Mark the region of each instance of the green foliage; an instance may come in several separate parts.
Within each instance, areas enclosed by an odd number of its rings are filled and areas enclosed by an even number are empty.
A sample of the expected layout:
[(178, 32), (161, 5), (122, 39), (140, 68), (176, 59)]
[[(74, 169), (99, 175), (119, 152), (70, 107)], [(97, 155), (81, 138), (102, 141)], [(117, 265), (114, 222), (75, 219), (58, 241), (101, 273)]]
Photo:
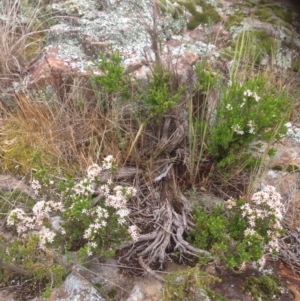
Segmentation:
[(279, 18), (286, 22), (290, 23), (293, 19), (293, 12), (292, 8), (288, 7), (284, 7), (280, 5), (273, 5), (272, 8), (272, 12)]
[(206, 291), (209, 285), (214, 283), (220, 280), (200, 270), (200, 266), (196, 265), (195, 267), (191, 268), (190, 267), (185, 270), (173, 272), (165, 277), (166, 283), (163, 289), (162, 296), (162, 301), (169, 301), (176, 300), (181, 301), (188, 300), (195, 301), (201, 298), (206, 295)]
[[(52, 252), (48, 250), (41, 250), (39, 244), (39, 235), (34, 235), (7, 240), (4, 236), (0, 235), (0, 256), (1, 260), (0, 277), (0, 282), (4, 283), (10, 279), (12, 279), (18, 275), (18, 270), (22, 277), (28, 281), (33, 281), (41, 286), (37, 289), (44, 291), (46, 294), (49, 289), (60, 285), (65, 277), (68, 273), (68, 271), (58, 259), (54, 257)], [(15, 268), (11, 268), (12, 264)]]
[[(7, 226), (15, 226), (18, 237), (9, 241), (4, 239), (4, 236), (0, 238), (3, 242), (0, 246), (0, 266), (4, 266), (4, 277), (7, 273), (16, 269), (10, 267), (11, 262), (22, 274), (28, 274), (47, 284), (51, 280), (51, 286), (45, 287), (45, 296), (50, 294), (50, 289), (61, 280), (66, 270), (55, 261), (53, 249), (58, 246), (60, 252), (77, 251), (76, 256), (78, 260), (83, 261), (93, 253), (110, 257), (114, 256), (116, 246), (130, 236), (135, 230), (131, 227), (130, 231), (125, 228), (128, 224), (128, 218), (129, 211), (126, 206), (126, 201), (135, 194), (135, 189), (131, 187), (116, 186), (110, 177), (106, 184), (102, 183), (100, 173), (104, 170), (109, 170), (111, 177), (116, 168), (112, 156), (107, 156), (103, 161), (101, 167), (95, 163), (88, 167), (87, 177), (77, 183), (72, 179), (60, 179), (50, 174), (46, 168), (36, 171), (31, 181), (31, 186), (37, 196), (43, 199), (35, 203), (33, 207), (25, 211), (21, 208), (15, 208), (11, 210), (7, 218)], [(60, 229), (54, 232), (50, 220), (53, 211), (62, 218)], [(96, 189), (99, 196), (96, 201), (93, 196)], [(48, 249), (50, 243), (53, 250)], [(133, 235), (138, 235), (135, 231)]]
[(217, 206), (210, 214), (206, 208), (198, 208), (194, 214), (195, 223), (196, 225), (195, 229), (190, 234), (194, 237), (193, 241), (195, 245), (202, 249), (211, 250), (215, 245), (223, 243), (224, 238), (226, 238), (224, 234), (226, 233), (227, 221), (226, 216), (222, 215), (222, 211), (223, 211), (221, 206)]
[[(121, 242), (129, 238), (126, 227), (129, 224), (126, 222), (122, 225), (118, 222), (118, 218), (116, 214), (116, 209), (105, 206), (105, 198), (103, 197), (95, 204), (94, 198), (92, 193), (80, 194), (76, 194), (75, 189), (76, 185), (72, 178), (68, 181), (59, 182), (59, 188), (61, 192), (61, 196), (65, 199), (65, 204), (67, 208), (63, 214), (64, 221), (63, 226), (65, 234), (61, 236), (65, 243), (66, 250), (75, 251), (82, 250), (78, 253), (80, 258), (84, 259), (88, 255), (91, 248), (87, 246), (88, 241), (85, 237), (85, 234), (90, 225), (97, 222), (99, 226), (93, 236), (93, 242), (97, 245), (97, 249), (93, 248), (98, 255), (103, 255), (107, 257), (112, 257), (114, 253), (114, 249), (119, 246)], [(95, 184), (95, 182), (87, 178), (82, 184), (88, 191), (88, 187)], [(98, 181), (97, 185), (101, 185), (101, 181)], [(101, 216), (102, 212), (106, 216)]]
[(211, 68), (207, 67), (205, 61), (201, 63), (197, 64), (195, 68), (195, 72), (197, 76), (198, 80), (198, 83), (195, 88), (204, 94), (208, 93), (211, 89), (215, 88), (219, 81), (219, 77)]
[(149, 81), (142, 92), (138, 96), (142, 104), (147, 110), (147, 114), (146, 116), (150, 115), (151, 117), (160, 118), (171, 108), (175, 106), (178, 100), (179, 100), (185, 89), (183, 86), (174, 92), (171, 86), (172, 76), (170, 72), (164, 69), (164, 67), (160, 65), (155, 68), (153, 72), (153, 77), (148, 78)]
[[(237, 200), (232, 207), (230, 206), (223, 208), (221, 205), (217, 206), (211, 211), (201, 207), (196, 210), (193, 216), (194, 218), (195, 228), (191, 231), (189, 239), (197, 248), (208, 250), (217, 260), (231, 269), (241, 268), (247, 262), (255, 261), (260, 265), (260, 261), (264, 253), (264, 248), (270, 243), (272, 231), (279, 231), (272, 228), (275, 215), (271, 214), (268, 218), (257, 217), (253, 212), (253, 217), (249, 216), (245, 213), (246, 204), (244, 200)], [(254, 231), (251, 235), (247, 234), (250, 228)], [(255, 220), (253, 228), (249, 226)], [(271, 210), (267, 205), (264, 210)]]
[(269, 86), (265, 77), (260, 75), (255, 78), (247, 80), (242, 84), (234, 80), (231, 85), (224, 88), (220, 103), (217, 109), (217, 116), (211, 131), (210, 148), (210, 154), (219, 161), (219, 166), (230, 166), (238, 162), (238, 155), (242, 160), (247, 156), (247, 152), (251, 143), (255, 141), (271, 142), (275, 139), (280, 139), (287, 131), (285, 124), (289, 116), (291, 105), (290, 101), (285, 91), (278, 91), (273, 87)]
[[(95, 216), (90, 214), (93, 204), (93, 200), (91, 196), (85, 198), (81, 196), (81, 197), (72, 198), (73, 205), (66, 210), (63, 216), (66, 221), (63, 226), (66, 233), (67, 241), (67, 249), (70, 250), (77, 251), (82, 248), (83, 255), (89, 255), (87, 244), (88, 240), (84, 239), (85, 233), (88, 228), (95, 220)], [(119, 224), (117, 217), (115, 214), (115, 209), (105, 206), (103, 198), (97, 205), (98, 208), (106, 208), (110, 217), (109, 219), (103, 218), (102, 220), (98, 218), (97, 221), (101, 226), (101, 222), (105, 223), (105, 227), (100, 227), (93, 236), (93, 241), (97, 246), (93, 253), (103, 256), (108, 257), (108, 258), (113, 256), (115, 252), (114, 250), (125, 240), (130, 238), (126, 230), (127, 222), (122, 225)]]
[(104, 53), (100, 53), (100, 62), (95, 63), (99, 69), (103, 74), (99, 75), (94, 74), (91, 78), (92, 82), (100, 85), (100, 89), (101, 89), (106, 93), (110, 95), (118, 93), (124, 97), (128, 97), (128, 87), (129, 83), (127, 78), (124, 72), (124, 68), (121, 63), (122, 59), (118, 51), (114, 51), (112, 50), (110, 54), (109, 59)]
[(210, 300), (217, 301), (241, 301), (239, 300), (233, 299), (229, 299), (217, 293), (212, 290), (209, 289), (205, 292), (207, 292), (207, 296), (210, 298), (212, 299)]
[(282, 293), (281, 292), (281, 283), (280, 279), (275, 276), (271, 274), (267, 274), (258, 278), (251, 276), (246, 279), (243, 285), (246, 292), (250, 293), (256, 301), (268, 301), (274, 299), (274, 297), (280, 297)]
[(195, 71), (198, 80), (194, 88), (194, 96), (189, 99), (188, 105), (189, 113), (188, 117), (189, 125), (189, 142), (190, 154), (191, 154), (188, 166), (189, 172), (191, 178), (191, 182), (194, 183), (198, 175), (200, 165), (203, 158), (207, 153), (207, 144), (206, 146), (207, 135), (209, 131), (208, 127), (209, 115), (207, 112), (208, 103), (208, 96), (211, 91), (216, 88), (219, 81), (219, 77), (212, 71), (212, 69), (206, 66), (206, 61), (196, 64)]

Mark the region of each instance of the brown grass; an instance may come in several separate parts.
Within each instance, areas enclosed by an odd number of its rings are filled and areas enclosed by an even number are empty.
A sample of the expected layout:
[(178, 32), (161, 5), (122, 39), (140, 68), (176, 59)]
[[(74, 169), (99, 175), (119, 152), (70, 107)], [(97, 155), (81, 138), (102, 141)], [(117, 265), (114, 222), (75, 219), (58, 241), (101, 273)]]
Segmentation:
[(31, 63), (41, 52), (45, 38), (45, 29), (44, 22), (46, 22), (46, 15), (44, 21), (40, 15), (37, 19), (38, 11), (38, 7), (34, 8), (21, 6), (21, 1), (5, 0), (3, 6), (3, 17), (0, 21), (0, 29), (1, 33), (0, 40), (0, 79), (1, 81), (0, 88), (4, 88), (11, 84), (13, 80), (19, 79), (24, 76), (24, 73)]

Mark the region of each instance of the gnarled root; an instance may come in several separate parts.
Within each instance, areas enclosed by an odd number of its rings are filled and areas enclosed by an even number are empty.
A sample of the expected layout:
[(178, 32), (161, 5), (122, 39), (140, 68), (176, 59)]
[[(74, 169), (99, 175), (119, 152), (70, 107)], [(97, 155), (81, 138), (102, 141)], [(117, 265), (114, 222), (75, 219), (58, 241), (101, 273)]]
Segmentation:
[[(160, 207), (153, 210), (151, 214), (147, 214), (145, 221), (153, 230), (146, 234), (141, 234), (137, 242), (132, 242), (126, 245), (126, 248), (132, 246), (132, 249), (123, 257), (132, 256), (133, 251), (139, 259), (139, 262), (144, 262), (144, 265), (149, 266), (153, 263), (160, 263), (160, 269), (162, 269), (168, 258), (168, 253), (175, 251), (179, 251), (180, 261), (184, 261), (184, 259), (188, 259), (187, 256), (192, 257), (200, 256), (202, 255), (212, 259), (212, 257), (209, 252), (201, 249), (195, 248), (184, 239), (184, 234), (188, 234), (191, 229), (192, 224), (188, 219), (190, 211), (187, 201), (182, 195), (181, 198), (181, 212), (174, 208), (168, 197), (170, 197), (173, 191), (165, 191), (161, 194), (166, 198), (161, 199), (159, 205)], [(168, 189), (169, 185), (164, 185), (165, 189)]]

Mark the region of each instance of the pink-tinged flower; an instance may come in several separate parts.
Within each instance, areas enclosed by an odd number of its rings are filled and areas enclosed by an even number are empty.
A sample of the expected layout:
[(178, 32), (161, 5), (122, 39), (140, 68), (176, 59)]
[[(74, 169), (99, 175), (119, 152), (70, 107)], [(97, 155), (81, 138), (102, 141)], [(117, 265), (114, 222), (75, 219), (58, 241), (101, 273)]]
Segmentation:
[(87, 168), (87, 175), (89, 178), (93, 178), (93, 179), (100, 176), (102, 169), (98, 164), (95, 163), (91, 165)]
[(110, 177), (107, 182), (107, 185), (109, 185), (113, 184), (112, 177)]
[(128, 216), (130, 212), (129, 209), (122, 208), (120, 209), (115, 213), (118, 215), (122, 218), (126, 217)]
[(247, 97), (251, 97), (253, 94), (253, 92), (248, 89), (244, 91), (243, 95)]
[(253, 96), (256, 102), (257, 102), (262, 98), (260, 97), (256, 94), (256, 93), (255, 91), (253, 94)]
[(37, 179), (32, 179), (31, 184), (32, 189), (33, 189), (35, 194), (38, 195), (38, 191), (41, 189), (41, 185)]
[(245, 134), (244, 133), (243, 129), (242, 131), (240, 125), (237, 124), (237, 125), (232, 126), (233, 131), (238, 134), (241, 135)]
[(227, 104), (226, 107), (227, 110), (231, 111), (233, 108), (231, 104)]
[(49, 229), (43, 226), (39, 233), (39, 239), (40, 237), (39, 245), (41, 249), (44, 249), (46, 243), (52, 243), (54, 239), (55, 235), (55, 233)]
[(128, 228), (128, 232), (131, 236), (134, 241), (137, 241), (139, 237), (140, 236), (139, 231), (136, 225), (132, 225)]
[(231, 209), (236, 206), (236, 202), (234, 200), (230, 199), (226, 201), (225, 204), (228, 209)]
[(244, 261), (239, 267), (239, 268), (241, 271), (245, 271), (246, 269), (246, 264)]
[(251, 236), (255, 234), (255, 230), (251, 228), (247, 228), (244, 232), (244, 235), (247, 236)]
[(97, 246), (96, 242), (90, 242), (89, 245), (91, 248), (96, 248)]
[(108, 170), (112, 169), (114, 161), (114, 159), (112, 155), (110, 155), (105, 158), (104, 159), (102, 163), (102, 167), (104, 170)]

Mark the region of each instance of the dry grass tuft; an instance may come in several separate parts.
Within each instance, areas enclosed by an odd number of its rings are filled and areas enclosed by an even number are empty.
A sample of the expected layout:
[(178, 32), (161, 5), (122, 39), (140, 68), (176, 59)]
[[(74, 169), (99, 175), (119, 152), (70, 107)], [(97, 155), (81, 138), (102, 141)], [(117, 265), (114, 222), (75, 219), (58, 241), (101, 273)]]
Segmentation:
[(0, 39), (0, 78), (1, 80), (0, 89), (8, 87), (14, 79), (15, 80), (20, 79), (30, 64), (41, 52), (45, 39), (45, 22), (46, 18), (39, 16), (38, 18), (40, 3), (34, 8), (20, 1), (6, 0), (2, 4), (2, 10), (0, 9), (1, 16), (0, 23), (1, 36)]
[(45, 99), (28, 94), (20, 94), (15, 97), (17, 109), (13, 112), (9, 113), (3, 123), (0, 136), (1, 144), (0, 152), (2, 159), (1, 171), (13, 171), (17, 165), (19, 171), (26, 172), (32, 168), (45, 167), (51, 167), (51, 169), (62, 168), (70, 174), (74, 174), (78, 173), (78, 167), (82, 172), (91, 163), (97, 161), (98, 157), (104, 153), (119, 156), (119, 138), (115, 130), (118, 126), (114, 116), (105, 116), (96, 101), (92, 103), (88, 101), (75, 102), (71, 99), (66, 99), (65, 103), (56, 102), (51, 103)]

